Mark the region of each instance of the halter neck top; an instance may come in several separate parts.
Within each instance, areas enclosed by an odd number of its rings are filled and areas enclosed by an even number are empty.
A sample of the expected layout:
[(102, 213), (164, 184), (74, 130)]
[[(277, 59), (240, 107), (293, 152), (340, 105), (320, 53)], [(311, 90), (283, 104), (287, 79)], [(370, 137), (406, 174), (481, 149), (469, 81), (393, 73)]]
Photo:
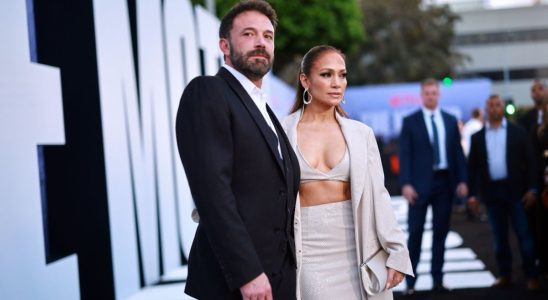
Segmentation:
[(297, 144), (297, 157), (299, 162), (301, 174), (301, 183), (305, 183), (313, 181), (326, 180), (333, 180), (338, 181), (349, 182), (350, 178), (350, 159), (349, 155), (348, 148), (345, 149), (344, 155), (341, 161), (334, 167), (326, 173), (312, 167), (304, 157)]

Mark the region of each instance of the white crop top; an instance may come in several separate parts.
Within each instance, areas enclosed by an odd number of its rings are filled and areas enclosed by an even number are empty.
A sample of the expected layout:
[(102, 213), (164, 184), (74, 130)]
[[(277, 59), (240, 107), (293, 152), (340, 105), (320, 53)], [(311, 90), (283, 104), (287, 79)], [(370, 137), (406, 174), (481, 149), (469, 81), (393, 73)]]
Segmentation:
[(348, 150), (348, 148), (345, 149), (345, 153), (341, 161), (334, 167), (326, 173), (318, 170), (310, 166), (310, 165), (304, 157), (297, 145), (297, 157), (299, 162), (301, 174), (301, 183), (305, 183), (313, 181), (328, 180), (333, 180), (337, 181), (350, 182), (350, 160)]

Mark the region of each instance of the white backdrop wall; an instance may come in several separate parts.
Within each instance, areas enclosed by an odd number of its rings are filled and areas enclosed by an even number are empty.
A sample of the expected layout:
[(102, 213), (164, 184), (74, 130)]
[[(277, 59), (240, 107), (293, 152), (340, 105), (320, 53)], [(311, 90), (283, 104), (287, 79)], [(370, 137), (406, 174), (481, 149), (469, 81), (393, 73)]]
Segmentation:
[(0, 186), (0, 299), (75, 299), (79, 297), (79, 286), (76, 256), (72, 255), (46, 265), (46, 259), (40, 190), (39, 167), (37, 151), (37, 144), (63, 144), (65, 141), (59, 69), (34, 63), (30, 58), (29, 36), (26, 7), (23, 1), (10, 0), (0, 3), (0, 39), (2, 43), (0, 53)]
[[(192, 7), (189, 0), (135, 0), (32, 1), (8, 0), (0, 2), (0, 63), (0, 202), (0, 299), (124, 299), (161, 280), (162, 276), (184, 266), (196, 227), (190, 218), (193, 203), (176, 147), (174, 132), (174, 121), (180, 96), (186, 84), (198, 74), (216, 74), (223, 58), (218, 48), (218, 20), (201, 7)], [(273, 108), (282, 113), (287, 110), (292, 98), (292, 89), (272, 78), (274, 89), (265, 81), (276, 102)]]

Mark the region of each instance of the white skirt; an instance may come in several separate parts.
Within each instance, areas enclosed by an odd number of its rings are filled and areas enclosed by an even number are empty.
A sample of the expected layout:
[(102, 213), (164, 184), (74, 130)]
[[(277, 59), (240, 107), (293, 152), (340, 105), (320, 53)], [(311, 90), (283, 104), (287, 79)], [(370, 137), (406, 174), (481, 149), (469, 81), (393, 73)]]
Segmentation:
[(352, 211), (352, 204), (350, 200), (307, 207), (301, 207), (302, 245), (303, 252), (302, 259), (300, 290), (302, 300), (323, 300), (342, 299), (346, 300), (361, 299), (361, 285), (358, 272), (358, 268)]

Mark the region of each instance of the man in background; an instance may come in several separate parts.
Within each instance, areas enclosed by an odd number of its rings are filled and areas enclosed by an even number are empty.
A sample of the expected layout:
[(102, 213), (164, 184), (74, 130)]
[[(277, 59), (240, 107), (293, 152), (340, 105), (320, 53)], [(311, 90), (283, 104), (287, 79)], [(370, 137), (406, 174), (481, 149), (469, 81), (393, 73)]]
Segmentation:
[[(538, 195), (536, 203), (526, 210), (530, 229), (535, 243), (535, 247), (539, 262), (539, 272), (548, 278), (548, 227), (546, 227), (548, 215), (540, 200), (541, 191), (538, 191)], [(537, 145), (538, 134), (538, 130), (543, 118), (543, 101), (548, 95), (548, 85), (543, 81), (538, 79), (533, 81), (531, 88), (531, 98), (533, 101), (534, 107), (527, 111), (524, 115), (519, 118), (518, 123), (525, 128), (528, 134), (532, 138), (533, 145)], [(537, 180), (539, 188), (543, 186), (543, 170), (538, 168)], [(540, 156), (536, 156), (537, 162), (537, 166), (541, 166)]]
[(177, 115), (176, 126), (177, 141), (180, 155), (199, 216), (199, 223), (190, 252), (185, 292), (196, 299), (296, 299), (296, 265), (293, 226), (294, 211), (300, 171), (297, 159), (279, 122), (266, 102), (268, 95), (261, 89), (263, 76), (271, 69), (274, 56), (274, 39), (277, 20), (276, 13), (266, 1), (252, 0), (238, 2), (221, 20), (219, 45), (224, 55), (225, 64), (215, 76), (200, 76), (190, 82), (183, 93)]
[(482, 110), (479, 108), (474, 108), (471, 113), (471, 118), (464, 125), (462, 131), (462, 138), (461, 142), (465, 156), (468, 157), (470, 148), (470, 140), (472, 135), (477, 132), (483, 128), (483, 123)]
[(524, 129), (507, 121), (504, 117), (504, 104), (498, 95), (491, 95), (486, 102), (486, 109), (488, 120), (486, 127), (472, 136), (470, 153), (468, 163), (470, 195), (469, 202), (477, 202), (477, 196), (480, 196), (486, 207), (494, 238), (496, 259), (499, 270), (499, 276), (492, 287), (505, 287), (511, 284), (512, 257), (509, 244), (508, 233), (508, 226), (511, 222), (517, 235), (521, 253), (523, 271), (527, 280), (526, 286), (530, 291), (539, 289), (535, 259), (534, 243), (529, 230), (525, 208), (535, 205), (537, 185), (535, 160), (531, 141)]
[[(413, 271), (417, 275), (416, 269), (420, 258), (424, 225), (428, 206), (432, 205), (433, 219), (432, 229), (433, 233), (431, 270), (433, 281), (433, 291), (438, 292), (450, 291), (443, 283), (443, 275), (442, 268), (444, 263), (445, 241), (449, 230), (450, 218), (455, 191), (459, 197), (467, 196), (466, 173), (466, 163), (460, 142), (461, 140), (456, 118), (439, 108), (440, 89), (438, 81), (434, 79), (427, 79), (421, 82), (421, 96), (424, 107), (404, 118), (400, 138), (400, 183), (402, 187), (402, 194), (409, 204), (408, 221), (409, 238), (408, 245)], [(406, 276), (407, 288), (405, 294), (410, 295), (415, 293), (414, 287), (418, 276), (414, 277)]]

